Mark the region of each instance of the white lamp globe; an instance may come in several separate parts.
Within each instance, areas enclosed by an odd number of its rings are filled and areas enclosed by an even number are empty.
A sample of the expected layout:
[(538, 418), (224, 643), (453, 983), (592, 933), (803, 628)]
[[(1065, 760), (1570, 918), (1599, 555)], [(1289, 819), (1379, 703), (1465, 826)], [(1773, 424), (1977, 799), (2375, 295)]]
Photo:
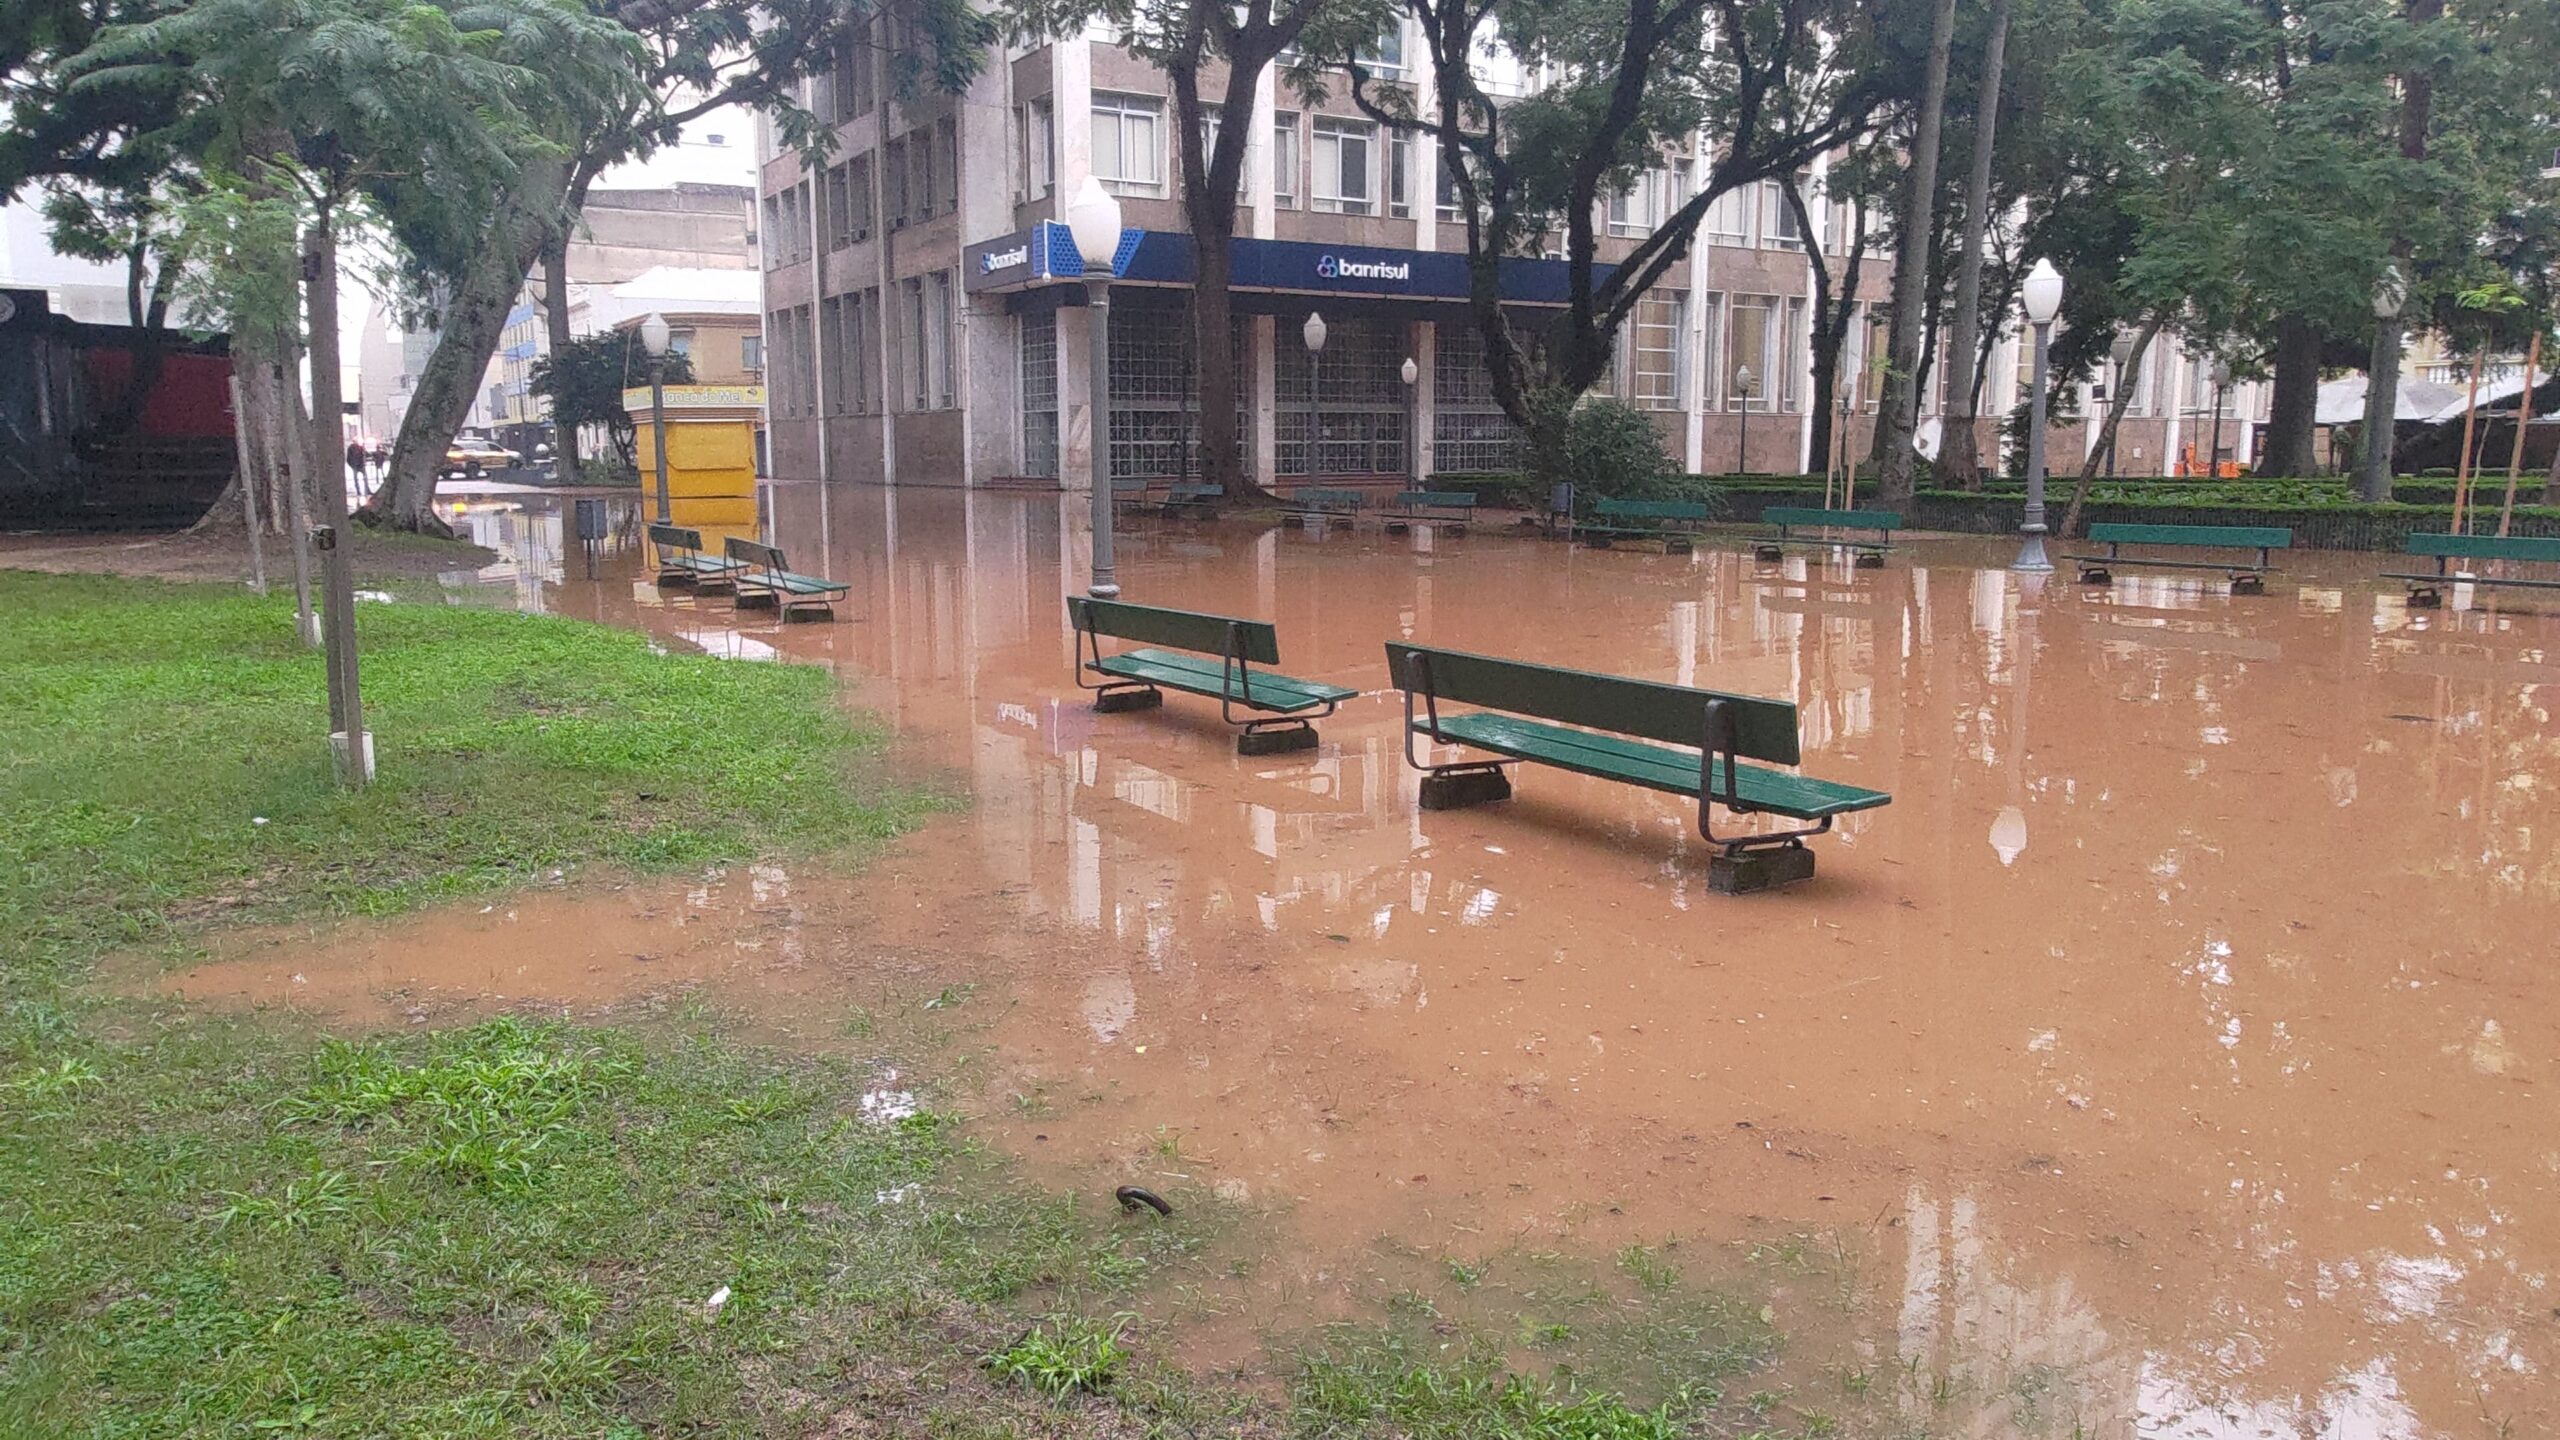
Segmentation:
[(1079, 255), (1088, 271), (1098, 269), (1107, 275), (1115, 258), (1123, 234), (1120, 202), (1095, 178), (1087, 175), (1067, 209), (1067, 224)]
[(2048, 259), (2039, 259), (2024, 283), (2024, 306), (2029, 319), (2036, 324), (2050, 324), (2059, 311), (2063, 295), (2063, 277)]
[(1401, 380), (1408, 387), (1415, 385), (1418, 381), (1419, 371), (1417, 363), (1412, 357), (1407, 357), (1403, 362), (1401, 368)]
[(663, 357), (667, 354), (671, 341), (671, 327), (661, 314), (653, 312), (642, 321), (639, 327), (640, 338), (646, 353), (654, 359)]
[(1321, 352), (1327, 340), (1327, 328), (1320, 312), (1310, 312), (1302, 328), (1302, 335), (1307, 348), (1312, 352)]

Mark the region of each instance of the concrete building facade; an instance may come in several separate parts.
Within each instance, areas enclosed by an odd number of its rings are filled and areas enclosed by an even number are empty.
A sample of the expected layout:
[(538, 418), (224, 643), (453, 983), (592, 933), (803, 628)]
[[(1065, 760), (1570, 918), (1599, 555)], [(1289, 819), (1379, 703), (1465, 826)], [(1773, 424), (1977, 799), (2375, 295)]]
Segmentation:
[[(1180, 205), (1173, 101), (1164, 75), (1099, 28), (1076, 38), (1011, 47), (960, 95), (894, 94), (892, 58), (910, 41), (888, 15), (800, 97), (838, 140), (821, 163), (778, 149), (770, 125), (759, 125), (758, 188), (773, 473), (779, 477), (951, 486), (1025, 483), (1088, 487), (1098, 467), (1117, 479), (1174, 477), (1198, 472), (1187, 300), (1192, 257)], [(1495, 403), (1465, 298), (1461, 221), (1432, 144), (1380, 131), (1342, 92), (1313, 105), (1268, 74), (1255, 90), (1233, 273), (1246, 469), (1263, 486), (1397, 481), (1410, 475), (1517, 468), (1520, 440)], [(1812, 256), (1774, 181), (1721, 196), (1693, 245), (1622, 330), (1608, 390), (1652, 415), (1671, 453), (1694, 471), (1794, 472), (1824, 468), (1810, 451)], [(2115, 462), (2128, 475), (2205, 468), (2209, 428), (2219, 429), (2223, 456), (2246, 463), (2260, 386), (2213, 387), (2206, 364), (2165, 340), (2145, 356)], [(1115, 269), (1108, 419), (1092, 423), (1082, 269), (1062, 222), (1064, 203), (1092, 175), (1120, 196), (1128, 231)], [(1880, 395), (1866, 359), (1880, 342), (1893, 257), (1879, 250), (1864, 257), (1841, 373), (1852, 455), (1864, 455)], [(1603, 204), (1601, 261), (1620, 259), (1691, 193), (1702, 163), (1691, 145)], [(1505, 294), (1528, 318), (1563, 298), (1561, 260), (1506, 261)], [(1850, 204), (1812, 200), (1813, 248), (1837, 277), (1860, 218)], [(2024, 391), (2025, 348), (2010, 334), (1996, 345), (1984, 411), (2003, 415)], [(1376, 47), (1376, 69), (1430, 98), (1418, 37), (1392, 32)], [(2102, 407), (2084, 403), (2084, 416), (2054, 433), (2055, 469), (2071, 468), (2096, 444)], [(1317, 355), (1299, 339), (1309, 312), (1324, 315), (1329, 340)], [(1492, 89), (1520, 94), (1526, 79), (1492, 59)], [(1923, 449), (1934, 449), (1940, 395), (1924, 397)], [(1818, 197), (1826, 166), (1802, 177)]]

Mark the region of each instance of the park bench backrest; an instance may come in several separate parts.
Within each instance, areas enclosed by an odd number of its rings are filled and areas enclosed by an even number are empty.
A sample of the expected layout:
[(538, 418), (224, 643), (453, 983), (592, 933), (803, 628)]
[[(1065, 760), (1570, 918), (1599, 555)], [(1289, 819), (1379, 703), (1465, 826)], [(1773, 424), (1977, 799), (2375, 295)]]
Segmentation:
[(2406, 539), (2407, 554), (2445, 557), (2560, 562), (2560, 538), (2532, 537), (2505, 537), (2435, 533), (2412, 533)]
[(1386, 651), (1394, 684), (1410, 693), (1669, 743), (1702, 748), (1707, 702), (1725, 700), (1735, 723), (1735, 752), (1743, 757), (1791, 766), (1800, 762), (1796, 707), (1792, 703), (1389, 642)]
[(724, 548), (726, 558), (744, 564), (778, 572), (788, 572), (789, 568), (783, 552), (777, 548), (735, 536), (725, 537)]
[(1293, 492), (1290, 498), (1297, 503), (1309, 506), (1337, 506), (1349, 508), (1359, 508), (1364, 498), (1361, 491), (1342, 489), (1300, 489)]
[(1149, 482), (1142, 478), (1115, 478), (1111, 483), (1114, 494), (1135, 494), (1144, 493), (1148, 488)]
[(1710, 518), (1710, 508), (1705, 502), (1632, 500), (1605, 497), (1595, 501), (1594, 514), (1603, 518), (1666, 521), (1704, 521)]
[(1223, 484), (1177, 483), (1170, 487), (1169, 496), (1176, 500), (1196, 500), (1221, 498), (1225, 494)]
[(703, 548), (703, 538), (699, 530), (654, 523), (647, 527), (649, 541), (662, 552), (675, 551), (700, 552)]
[(2234, 526), (2203, 526), (2121, 523), (2091, 524), (2086, 537), (2096, 543), (2178, 545), (2244, 549), (2286, 549), (2291, 547), (2292, 531), (2286, 527)]
[(1862, 530), (1893, 531), (1902, 527), (1902, 518), (1898, 512), (1790, 507), (1766, 507), (1759, 516), (1763, 523), (1787, 527), (1825, 527)]
[(1221, 656), (1228, 655), (1231, 635), (1238, 660), (1274, 666), (1279, 660), (1275, 627), (1271, 623), (1070, 595), (1067, 601), (1073, 626), (1091, 634)]
[(1394, 495), (1394, 504), (1409, 508), (1469, 507), (1476, 503), (1474, 492), (1406, 491)]

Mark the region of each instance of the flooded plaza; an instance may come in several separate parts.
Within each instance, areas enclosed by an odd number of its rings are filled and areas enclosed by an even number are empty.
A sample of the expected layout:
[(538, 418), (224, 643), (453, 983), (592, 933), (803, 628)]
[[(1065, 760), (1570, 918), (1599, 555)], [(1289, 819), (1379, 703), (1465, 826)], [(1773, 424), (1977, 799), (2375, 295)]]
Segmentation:
[[(966, 993), (964, 1101), (981, 1131), (1044, 1178), (1088, 1192), (1134, 1181), (1234, 1213), (1266, 1258), (1183, 1298), (1203, 1363), (1241, 1363), (1263, 1334), (1358, 1313), (1393, 1261), (1819, 1238), (1839, 1260), (1777, 1301), (1793, 1363), (1878, 1377), (1879, 1407), (1926, 1406), (1951, 1433), (2172, 1437), (2461, 1437), (2560, 1433), (2560, 1125), (2547, 1090), (2558, 1066), (2560, 614), (2464, 590), (2438, 612), (2408, 610), (2381, 556), (2296, 553), (2258, 598), (2173, 571), (2092, 586), (2007, 572), (2007, 542), (1915, 537), (1877, 571), (1822, 552), (1763, 566), (1739, 540), (1684, 555), (1574, 549), (1488, 523), (1463, 536), (1127, 519), (1118, 546), (1125, 599), (1274, 621), (1285, 674), (1356, 689), (1308, 752), (1244, 758), (1211, 700), (1097, 715), (1078, 686), (1063, 596), (1082, 587), (1088, 537), (1076, 497), (785, 485), (767, 491), (768, 530), (800, 569), (850, 582), (832, 623), (789, 623), (654, 585), (626, 523), (590, 578), (553, 497), (466, 500), (456, 522), (505, 562), (446, 582), (456, 597), (639, 627), (671, 647), (823, 666), (897, 734), (889, 762), (967, 799), (847, 877), (768, 866), (682, 881), (571, 887), (409, 921), (250, 939), (168, 983), (184, 995), (278, 1003), (380, 1025), (457, 1006), (602, 1006), (692, 987), (785, 1035), (839, 1045), (855, 1005)], [(1815, 878), (1774, 894), (1711, 894), (1694, 801), (1528, 765), (1502, 805), (1422, 811), (1382, 646), (1399, 640), (1793, 701), (1808, 774), (1893, 794), (1815, 841)]]

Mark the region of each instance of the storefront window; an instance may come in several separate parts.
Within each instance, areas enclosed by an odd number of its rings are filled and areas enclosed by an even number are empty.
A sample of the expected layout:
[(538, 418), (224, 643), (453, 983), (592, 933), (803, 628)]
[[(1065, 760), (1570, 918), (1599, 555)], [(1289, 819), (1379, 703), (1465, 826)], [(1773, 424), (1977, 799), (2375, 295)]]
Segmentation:
[(1408, 346), (1408, 329), (1401, 321), (1346, 318), (1328, 322), (1329, 338), (1320, 359), (1296, 342), (1297, 321), (1284, 319), (1279, 328), (1276, 380), (1276, 469), (1286, 477), (1406, 474), (1409, 397), (1400, 375)]

